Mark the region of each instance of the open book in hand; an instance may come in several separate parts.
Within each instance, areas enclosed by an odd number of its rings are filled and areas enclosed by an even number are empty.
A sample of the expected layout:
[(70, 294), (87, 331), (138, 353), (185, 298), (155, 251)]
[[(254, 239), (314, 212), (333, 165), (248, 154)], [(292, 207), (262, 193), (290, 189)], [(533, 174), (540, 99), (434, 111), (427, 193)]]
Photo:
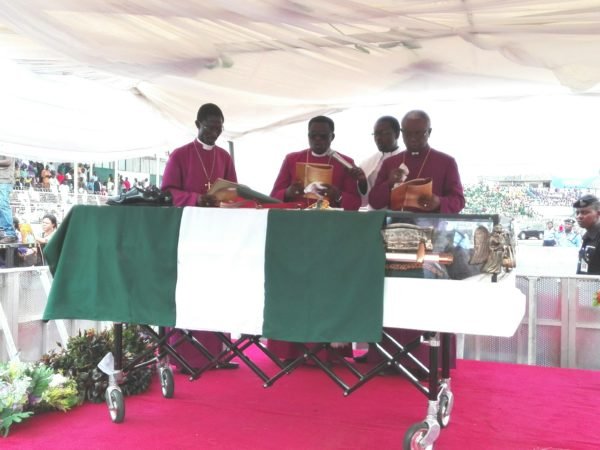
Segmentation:
[(219, 202), (227, 203), (235, 201), (240, 198), (255, 201), (260, 204), (275, 203), (279, 203), (282, 201), (253, 190), (245, 185), (218, 178), (208, 191), (207, 194), (214, 195)]
[[(297, 162), (296, 165), (296, 180), (300, 181), (305, 189), (310, 186), (328, 184), (332, 184), (333, 172), (333, 165), (328, 164)], [(305, 192), (305, 197), (315, 199), (322, 198), (310, 190)]]
[(432, 178), (418, 178), (401, 183), (392, 189), (390, 196), (390, 208), (393, 210), (403, 210), (404, 208), (423, 209), (418, 201), (420, 197), (432, 198)]

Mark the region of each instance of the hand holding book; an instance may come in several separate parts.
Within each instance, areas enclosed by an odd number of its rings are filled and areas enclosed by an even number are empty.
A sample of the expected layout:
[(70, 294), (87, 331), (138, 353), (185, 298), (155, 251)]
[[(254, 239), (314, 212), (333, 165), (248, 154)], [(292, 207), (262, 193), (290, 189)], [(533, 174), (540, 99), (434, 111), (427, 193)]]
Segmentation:
[(432, 178), (419, 178), (394, 185), (390, 194), (390, 205), (392, 210), (402, 210), (408, 208), (432, 211), (439, 207), (439, 198), (432, 193)]

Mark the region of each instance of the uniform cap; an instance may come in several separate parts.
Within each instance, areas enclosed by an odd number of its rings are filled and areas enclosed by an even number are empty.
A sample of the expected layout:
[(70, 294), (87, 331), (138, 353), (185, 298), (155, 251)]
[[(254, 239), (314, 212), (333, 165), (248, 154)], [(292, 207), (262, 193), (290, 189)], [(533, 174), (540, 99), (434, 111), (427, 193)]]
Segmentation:
[(573, 205), (574, 208), (585, 208), (595, 203), (598, 203), (599, 199), (595, 196), (590, 194), (586, 194), (577, 200)]

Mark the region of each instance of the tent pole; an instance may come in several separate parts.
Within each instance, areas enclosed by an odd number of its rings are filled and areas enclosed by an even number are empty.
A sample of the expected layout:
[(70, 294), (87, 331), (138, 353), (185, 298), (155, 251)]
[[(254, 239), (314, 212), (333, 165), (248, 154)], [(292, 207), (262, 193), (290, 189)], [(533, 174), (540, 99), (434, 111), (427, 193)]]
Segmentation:
[(114, 160), (114, 191), (113, 195), (119, 195), (120, 193), (119, 174), (118, 164), (118, 160)]
[(73, 180), (73, 186), (74, 204), (78, 204), (79, 203), (78, 194), (78, 185), (79, 177), (78, 162), (76, 161), (72, 164), (74, 164), (73, 169), (72, 182)]
[(234, 146), (234, 142), (230, 140), (228, 141), (229, 151), (229, 152), (234, 163), (235, 164)]
[(160, 185), (161, 184), (159, 179), (160, 175), (160, 157), (158, 153), (154, 156), (156, 156), (156, 174), (155, 183), (158, 188)]

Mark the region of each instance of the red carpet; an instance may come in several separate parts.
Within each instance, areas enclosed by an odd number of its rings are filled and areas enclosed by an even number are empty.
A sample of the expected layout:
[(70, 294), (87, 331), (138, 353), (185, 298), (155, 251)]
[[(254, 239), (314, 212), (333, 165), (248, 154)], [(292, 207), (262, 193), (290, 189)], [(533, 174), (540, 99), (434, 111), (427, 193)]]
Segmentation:
[[(405, 430), (425, 417), (427, 399), (406, 381), (396, 376), (378, 377), (348, 397), (316, 368), (304, 367), (281, 379), (272, 387), (265, 389), (259, 379), (246, 368), (232, 371), (211, 371), (192, 383), (180, 374), (176, 376), (174, 399), (163, 399), (158, 382), (145, 394), (126, 398), (126, 415), (123, 424), (112, 424), (105, 404), (86, 404), (67, 413), (50, 413), (39, 415), (13, 427), (8, 438), (0, 439), (1, 449), (109, 449), (120, 448), (161, 449), (254, 449), (261, 450), (396, 449), (400, 449)], [(449, 427), (443, 429), (436, 443), (435, 449), (519, 450), (600, 449), (598, 420), (600, 413), (600, 372), (547, 368), (460, 360), (451, 377), (455, 403)]]

